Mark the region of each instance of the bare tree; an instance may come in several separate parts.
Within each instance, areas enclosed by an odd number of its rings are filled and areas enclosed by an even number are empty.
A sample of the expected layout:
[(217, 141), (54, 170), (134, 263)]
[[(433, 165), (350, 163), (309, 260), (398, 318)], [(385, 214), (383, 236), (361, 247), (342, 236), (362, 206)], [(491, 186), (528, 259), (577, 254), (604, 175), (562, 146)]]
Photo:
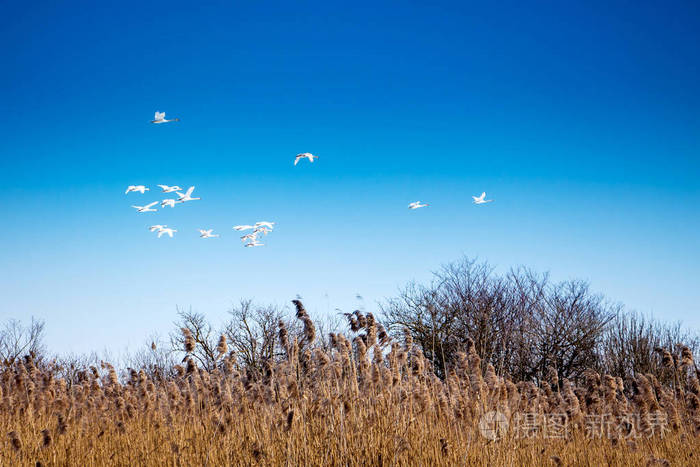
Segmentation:
[[(208, 370), (216, 368), (222, 357), (216, 346), (221, 335), (225, 336), (230, 356), (234, 357), (238, 364), (254, 373), (259, 373), (267, 362), (271, 362), (283, 356), (283, 350), (278, 343), (278, 333), (282, 322), (291, 343), (296, 338), (299, 343), (303, 342), (303, 328), (298, 320), (289, 318), (285, 310), (273, 305), (257, 305), (251, 300), (242, 300), (229, 310), (230, 317), (220, 330), (216, 330), (203, 314), (192, 311), (178, 310), (179, 320), (174, 324), (178, 327), (170, 335), (172, 353), (183, 352), (193, 358), (199, 365)], [(145, 350), (136, 355), (140, 360), (153, 363), (153, 368), (160, 368), (172, 359), (172, 354), (161, 355), (154, 351)], [(337, 328), (337, 320), (317, 321), (317, 325), (323, 332)], [(313, 345), (330, 346), (325, 335)], [(191, 335), (192, 342), (188, 343), (188, 335)]]
[(143, 369), (152, 380), (157, 381), (162, 381), (171, 374), (175, 362), (174, 353), (171, 348), (160, 339), (158, 335), (153, 335), (143, 347), (139, 349), (134, 353), (125, 357), (124, 362), (127, 367)]
[(697, 335), (682, 331), (680, 323), (669, 324), (659, 322), (634, 312), (620, 313), (610, 324), (603, 335), (598, 350), (600, 357), (600, 371), (616, 375), (626, 379), (631, 379), (636, 374), (654, 374), (659, 380), (664, 381), (668, 375), (663, 371), (661, 359), (655, 349), (665, 349), (675, 355), (679, 354), (682, 346), (686, 346), (696, 355), (700, 350), (700, 341)]
[[(219, 334), (215, 332), (211, 324), (202, 313), (194, 312), (192, 309), (186, 310), (177, 309), (179, 320), (175, 322), (177, 329), (170, 334), (171, 349), (175, 352), (184, 352), (188, 354), (201, 366), (208, 370), (214, 369), (219, 356), (216, 350)], [(185, 341), (186, 339), (183, 330), (187, 330), (191, 333), (195, 344), (194, 348), (190, 353), (186, 349)]]
[(239, 304), (228, 310), (231, 316), (223, 331), (240, 364), (252, 370), (259, 371), (265, 361), (272, 361), (276, 355), (277, 334), (280, 321), (285, 322), (287, 328), (292, 328), (292, 323), (286, 323), (283, 311), (273, 305), (263, 306), (256, 305), (250, 300), (241, 300)]
[(444, 375), (446, 368), (454, 363), (458, 351), (462, 350), (468, 339), (472, 339), (479, 354), (484, 356), (484, 363), (493, 362), (501, 371), (507, 364), (507, 350), (511, 341), (511, 336), (516, 325), (516, 317), (510, 304), (511, 298), (508, 292), (508, 284), (504, 279), (493, 276), (493, 268), (485, 263), (478, 264), (475, 260), (464, 259), (459, 262), (447, 265), (434, 274), (434, 280), (427, 286), (411, 283), (401, 291), (397, 298), (390, 299), (380, 305), (384, 321), (397, 337), (406, 328), (428, 359), (432, 361), (434, 368), (439, 375)]
[(617, 306), (607, 304), (603, 297), (591, 293), (587, 283), (573, 280), (550, 285), (541, 301), (531, 309), (535, 319), (529, 321), (533, 324), (526, 330), (535, 344), (531, 356), (530, 377), (540, 379), (546, 375), (547, 368), (552, 367), (557, 371), (560, 381), (564, 378), (575, 379), (580, 378), (585, 370), (596, 366), (598, 357), (596, 347), (606, 326), (614, 317), (618, 310)]
[(44, 322), (39, 320), (32, 318), (30, 324), (25, 327), (20, 321), (13, 319), (6, 321), (0, 329), (0, 359), (7, 363), (11, 364), (18, 358), (27, 354), (32, 354), (37, 358), (43, 355), (45, 349), (43, 341), (44, 331)]
[(492, 266), (465, 258), (460, 261), (445, 266), (433, 274), (433, 281), (427, 286), (412, 283), (402, 290), (397, 298), (390, 299), (381, 305), (384, 319), (396, 337), (406, 328), (415, 342), (432, 362), (436, 373), (441, 376), (455, 361), (457, 353), (469, 339), (473, 341), (484, 365), (492, 364), (498, 373), (508, 373), (519, 379), (539, 379), (550, 366), (556, 368), (560, 377), (576, 378), (586, 369), (597, 364), (596, 347), (607, 323), (614, 317), (617, 308), (609, 304), (600, 296), (591, 293), (587, 283), (580, 281), (569, 281), (556, 284), (550, 282), (547, 274), (539, 275), (525, 269), (515, 269), (505, 276), (495, 275)]

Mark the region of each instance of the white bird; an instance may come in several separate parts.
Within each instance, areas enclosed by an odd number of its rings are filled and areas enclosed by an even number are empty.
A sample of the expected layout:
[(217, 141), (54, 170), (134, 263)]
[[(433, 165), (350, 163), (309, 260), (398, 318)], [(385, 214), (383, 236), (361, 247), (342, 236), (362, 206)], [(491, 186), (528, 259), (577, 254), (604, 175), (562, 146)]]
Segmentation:
[(168, 228), (163, 228), (158, 231), (158, 238), (165, 234), (168, 234), (171, 239), (173, 237), (173, 233), (178, 231), (176, 229)]
[(154, 120), (151, 121), (151, 123), (158, 124), (170, 122), (175, 122), (179, 121), (179, 118), (171, 119), (169, 120), (165, 119), (165, 112), (160, 112), (156, 111), (155, 114)]
[(255, 227), (250, 225), (239, 225), (233, 227), (234, 230), (241, 231), (252, 229), (256, 228)]
[(138, 206), (132, 205), (133, 208), (137, 209), (137, 212), (155, 212), (158, 210), (156, 209), (151, 209), (154, 205), (158, 204), (158, 200), (154, 202), (149, 204), (145, 206)]
[(266, 227), (258, 227), (253, 230), (254, 235), (255, 234), (262, 233), (265, 235), (272, 231)]
[(266, 227), (270, 229), (271, 229), (275, 228), (273, 227), (275, 223), (274, 222), (270, 222), (262, 221), (260, 222), (256, 222), (254, 225), (255, 228), (262, 227)]
[(169, 206), (172, 208), (174, 208), (176, 203), (176, 200), (174, 199), (166, 199), (161, 202), (161, 207), (164, 207)]
[(199, 200), (202, 199), (198, 197), (196, 198), (191, 197), (191, 195), (195, 187), (191, 185), (188, 189), (184, 194), (180, 192), (176, 192), (179, 197), (177, 200), (178, 203), (183, 203), (189, 201), (195, 200)]
[(219, 237), (219, 235), (217, 234), (212, 234), (213, 230), (213, 229), (206, 230), (200, 229), (198, 229), (201, 235), (199, 236), (202, 238), (212, 238)]
[(295, 167), (296, 166), (300, 160), (305, 158), (309, 160), (312, 164), (316, 158), (317, 160), (319, 156), (312, 155), (311, 153), (301, 153), (297, 155), (296, 155), (294, 163)]
[(479, 197), (473, 196), (472, 197), (474, 201), (472, 202), (475, 204), (483, 204), (494, 201), (491, 199), (485, 200), (486, 194), (487, 193), (483, 192), (482, 193)]
[(408, 208), (413, 210), (416, 209), (429, 206), (430, 205), (426, 203), (422, 203), (419, 201), (415, 201), (417, 202), (413, 202), (408, 205)]
[(154, 226), (150, 226), (149, 229), (151, 232), (163, 230), (162, 229), (168, 226), (162, 225), (152, 225)]
[(144, 191), (149, 191), (149, 188), (146, 187), (142, 185), (136, 185), (138, 186), (130, 185), (125, 192), (126, 195), (130, 192), (139, 192), (143, 194), (146, 192)]
[(252, 234), (247, 234), (243, 236), (240, 237), (242, 242), (244, 242), (247, 240), (253, 241), (253, 242), (257, 240), (257, 234), (255, 233), (250, 233)]
[(183, 189), (177, 185), (173, 186), (161, 185), (156, 185), (161, 188), (163, 193), (168, 193), (180, 191)]
[(251, 247), (264, 246), (264, 244), (260, 243), (257, 241), (253, 241), (244, 245), (246, 247)]

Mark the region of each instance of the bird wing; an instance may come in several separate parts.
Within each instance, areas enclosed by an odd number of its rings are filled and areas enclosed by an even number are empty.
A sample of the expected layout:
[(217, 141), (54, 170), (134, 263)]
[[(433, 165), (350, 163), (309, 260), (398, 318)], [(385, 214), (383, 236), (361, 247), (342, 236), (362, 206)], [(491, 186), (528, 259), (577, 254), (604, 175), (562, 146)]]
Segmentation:
[(480, 199), (484, 199), (486, 197), (486, 193), (485, 192), (481, 192), (483, 193), (481, 194)]
[(165, 114), (164, 112), (160, 112), (156, 111), (155, 114), (155, 120), (160, 120), (165, 118)]
[(301, 157), (302, 156), (296, 156), (294, 163), (295, 167), (297, 165)]
[(163, 191), (165, 191), (169, 189), (170, 187), (166, 185), (156, 185), (161, 188), (162, 188)]
[(131, 207), (139, 210), (143, 208), (144, 207), (140, 206), (132, 205)]
[(191, 186), (191, 188), (190, 186), (186, 192), (186, 196), (190, 196), (192, 193), (195, 187), (193, 186)]
[(154, 201), (156, 202), (153, 202), (145, 206), (145, 208), (149, 209), (150, 208), (159, 203), (157, 202), (159, 201)]

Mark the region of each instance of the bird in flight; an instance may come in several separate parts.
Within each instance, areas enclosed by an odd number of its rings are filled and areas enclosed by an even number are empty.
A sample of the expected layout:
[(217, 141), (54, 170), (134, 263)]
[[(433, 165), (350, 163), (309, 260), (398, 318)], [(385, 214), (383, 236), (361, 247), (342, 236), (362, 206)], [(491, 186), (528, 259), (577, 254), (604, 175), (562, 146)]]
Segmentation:
[(270, 222), (262, 221), (261, 222), (257, 222), (254, 224), (254, 228), (265, 227), (271, 230), (273, 227), (275, 223), (274, 222)]
[(177, 200), (178, 203), (183, 203), (189, 201), (195, 200), (199, 200), (202, 199), (198, 197), (194, 198), (191, 195), (195, 187), (191, 185), (188, 189), (184, 194), (180, 192), (176, 192), (179, 197)]
[(155, 212), (158, 210), (156, 209), (151, 209), (154, 205), (158, 204), (158, 200), (145, 206), (138, 206), (132, 205), (133, 208), (137, 209), (137, 212), (141, 213), (142, 212)]
[(429, 204), (425, 203), (421, 203), (420, 201), (416, 201), (409, 204), (408, 207), (409, 209), (414, 210), (420, 208), (429, 206)]
[(255, 227), (250, 225), (239, 225), (233, 227), (234, 230), (241, 231), (252, 229), (256, 228)]
[(168, 193), (180, 191), (183, 189), (176, 185), (174, 186), (160, 185), (156, 185), (161, 188), (163, 193)]
[(169, 235), (170, 238), (172, 238), (174, 232), (177, 232), (177, 230), (175, 229), (164, 227), (165, 228), (161, 228), (158, 232), (158, 238), (165, 234)]
[(151, 121), (151, 123), (158, 124), (170, 122), (175, 122), (179, 121), (179, 118), (171, 119), (169, 120), (165, 119), (165, 112), (160, 112), (156, 111), (155, 114), (154, 120)]
[(296, 166), (300, 160), (305, 158), (309, 160), (312, 164), (316, 158), (317, 160), (319, 156), (312, 155), (311, 153), (301, 153), (297, 155), (296, 155), (294, 163), (295, 167)]
[(479, 197), (473, 196), (472, 197), (474, 201), (472, 202), (475, 204), (483, 204), (494, 201), (491, 199), (485, 199), (487, 193), (483, 192), (482, 193)]
[(166, 199), (161, 202), (161, 207), (164, 207), (169, 206), (172, 208), (174, 208), (176, 203), (176, 200), (174, 199)]
[(150, 232), (159, 231), (168, 226), (162, 225), (154, 225), (149, 227)]
[(200, 229), (198, 229), (200, 233), (200, 237), (203, 238), (212, 238), (219, 237), (219, 235), (217, 234), (212, 234), (213, 230), (213, 229), (206, 230)]
[(130, 192), (139, 192), (143, 194), (146, 192), (144, 191), (149, 191), (149, 188), (146, 187), (142, 185), (136, 185), (138, 186), (130, 185), (125, 192), (126, 195)]
[(271, 229), (261, 226), (262, 227), (258, 227), (254, 228), (253, 233), (254, 234), (262, 233), (265, 235), (267, 235), (270, 231), (271, 233)]
[(254, 233), (247, 234), (243, 236), (240, 237), (242, 242), (244, 242), (248, 240), (253, 242), (257, 241), (257, 235), (254, 231)]
[(248, 247), (252, 247), (263, 246), (265, 245), (261, 243), (256, 240), (252, 240), (254, 241), (248, 243), (243, 246)]

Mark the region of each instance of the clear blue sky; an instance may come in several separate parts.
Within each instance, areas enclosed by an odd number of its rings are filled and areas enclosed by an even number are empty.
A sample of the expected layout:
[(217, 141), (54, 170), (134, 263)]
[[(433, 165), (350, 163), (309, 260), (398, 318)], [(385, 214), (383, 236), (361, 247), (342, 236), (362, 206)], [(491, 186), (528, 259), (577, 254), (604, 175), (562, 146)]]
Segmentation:
[[(700, 328), (700, 11), (697, 2), (296, 2), (9, 2), (3, 4), (0, 26), (0, 185), (3, 191), (0, 206), (0, 319), (39, 317), (47, 322), (47, 342), (54, 351), (118, 350), (141, 344), (152, 331), (168, 332), (178, 305), (205, 312), (215, 323), (223, 320), (231, 303), (243, 297), (284, 305), (298, 294), (319, 314), (358, 306), (355, 294), (362, 294), (367, 310), (411, 279), (424, 280), (440, 265), (465, 255), (487, 260), (503, 271), (520, 264), (551, 273), (555, 279), (585, 278), (599, 291), (633, 309)], [(163, 198), (155, 192), (158, 183), (194, 186), (203, 200), (149, 214), (137, 214), (129, 205)], [(278, 222), (263, 248), (243, 248), (231, 226), (260, 220)], [(145, 227), (162, 222), (178, 229), (175, 239), (156, 239)], [(182, 119), (178, 124), (149, 125), (156, 109)], [(318, 163), (292, 166), (295, 153), (308, 151), (320, 156)], [(482, 207), (471, 206), (471, 196), (485, 190), (496, 202)], [(215, 228), (221, 239), (198, 239), (198, 227)], [(123, 193), (130, 183), (151, 186), (147, 195)], [(432, 203), (430, 208), (410, 212), (405, 206), (416, 199)]]

